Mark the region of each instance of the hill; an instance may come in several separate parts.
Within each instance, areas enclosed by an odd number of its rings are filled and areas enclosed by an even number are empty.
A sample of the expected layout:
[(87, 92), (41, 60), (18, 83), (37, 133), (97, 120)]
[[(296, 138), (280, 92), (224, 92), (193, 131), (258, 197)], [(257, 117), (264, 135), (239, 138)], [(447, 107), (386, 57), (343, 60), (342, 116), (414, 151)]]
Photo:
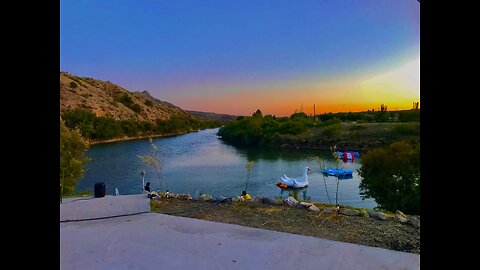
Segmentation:
[(78, 77), (65, 72), (60, 72), (60, 110), (62, 115), (67, 111), (78, 109), (83, 109), (95, 114), (98, 117), (110, 117), (116, 120), (127, 120), (146, 121), (151, 123), (155, 123), (159, 120), (168, 120), (174, 115), (187, 117), (189, 114), (173, 104), (160, 100), (150, 95), (149, 91), (137, 92), (131, 92), (113, 83), (96, 79), (84, 77)]
[(172, 104), (153, 97), (148, 91), (138, 92), (131, 92), (111, 82), (84, 77), (80, 77), (64, 72), (60, 72), (60, 110), (61, 116), (68, 128), (78, 128), (84, 138), (88, 139), (92, 143), (142, 138), (154, 136), (174, 135), (222, 126), (226, 122), (215, 118), (214, 113), (205, 113), (209, 118), (205, 119), (187, 112)]
[(188, 110), (185, 112), (187, 112), (201, 119), (206, 120), (212, 120), (229, 121), (234, 120), (239, 116), (234, 115), (224, 114), (220, 114), (211, 112), (207, 112), (193, 111)]

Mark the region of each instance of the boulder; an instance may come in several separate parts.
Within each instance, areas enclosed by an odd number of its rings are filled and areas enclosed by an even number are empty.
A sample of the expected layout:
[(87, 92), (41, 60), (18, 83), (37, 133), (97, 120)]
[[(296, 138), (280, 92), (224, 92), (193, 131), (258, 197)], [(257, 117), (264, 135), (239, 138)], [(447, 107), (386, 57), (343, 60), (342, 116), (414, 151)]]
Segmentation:
[(298, 202), (294, 197), (290, 196), (284, 199), (285, 203), (286, 203), (290, 206), (294, 206), (294, 207), (298, 205)]
[(344, 215), (351, 216), (358, 216), (361, 214), (356, 210), (348, 208), (340, 208), (339, 213)]
[(382, 212), (372, 211), (368, 211), (369, 216), (380, 220), (385, 220), (387, 219), (386, 215)]
[(212, 200), (212, 196), (204, 194), (203, 194), (199, 196), (198, 200), (203, 201), (210, 201)]
[(410, 224), (411, 224), (416, 228), (420, 228), (420, 217), (418, 217), (414, 216), (416, 217), (411, 217), (408, 219)]
[(328, 213), (328, 214), (336, 212), (335, 211), (335, 209), (331, 207), (324, 207), (322, 212), (324, 213)]
[(231, 201), (236, 202), (243, 202), (246, 200), (241, 196), (237, 196)]
[(308, 209), (310, 211), (312, 211), (319, 212), (320, 210), (317, 206), (312, 204)]
[(277, 200), (276, 198), (268, 197), (263, 197), (262, 199), (262, 203), (267, 204), (277, 205), (281, 205), (282, 203)]
[(395, 213), (395, 219), (400, 222), (403, 223), (407, 223), (408, 221), (408, 219), (405, 214), (404, 215), (401, 211), (397, 210)]
[(395, 215), (399, 215), (405, 218), (407, 218), (405, 214), (399, 210), (396, 210)]
[(192, 200), (192, 196), (189, 194), (178, 194), (177, 198), (179, 199), (186, 200)]
[(312, 206), (314, 204), (305, 202), (301, 202), (297, 204), (297, 207), (302, 208), (308, 208)]
[(251, 196), (250, 202), (255, 203), (259, 203), (259, 204), (263, 202), (263, 198), (262, 197), (254, 196), (252, 198)]

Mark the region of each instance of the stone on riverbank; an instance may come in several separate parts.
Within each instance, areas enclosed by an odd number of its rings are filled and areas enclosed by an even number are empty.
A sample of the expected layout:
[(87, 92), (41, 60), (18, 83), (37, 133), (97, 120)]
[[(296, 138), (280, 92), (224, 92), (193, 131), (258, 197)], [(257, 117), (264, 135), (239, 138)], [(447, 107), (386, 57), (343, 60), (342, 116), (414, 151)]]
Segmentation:
[(387, 219), (386, 215), (382, 212), (372, 211), (368, 211), (369, 216), (380, 220), (385, 220)]
[(290, 206), (294, 206), (294, 207), (298, 205), (299, 203), (294, 197), (290, 196), (284, 199), (285, 203), (286, 203)]
[(317, 206), (312, 204), (308, 209), (310, 211), (312, 211), (319, 212), (320, 210)]
[(360, 214), (359, 212), (353, 209), (347, 208), (340, 208), (339, 213), (344, 215), (351, 216), (359, 216)]
[(416, 216), (414, 217), (410, 217), (409, 219), (409, 223), (413, 225), (416, 228), (420, 228), (420, 217), (416, 217)]
[(308, 208), (312, 206), (313, 204), (314, 203), (300, 202), (301, 203), (297, 204), (297, 207), (302, 208)]
[(395, 219), (402, 223), (406, 223), (408, 222), (408, 218), (400, 211), (398, 209), (395, 213)]
[(324, 213), (328, 213), (329, 214), (335, 212), (334, 208), (330, 207), (324, 207), (322, 212)]
[(282, 203), (277, 200), (277, 199), (270, 197), (262, 197), (262, 203), (267, 204), (277, 205), (281, 205)]

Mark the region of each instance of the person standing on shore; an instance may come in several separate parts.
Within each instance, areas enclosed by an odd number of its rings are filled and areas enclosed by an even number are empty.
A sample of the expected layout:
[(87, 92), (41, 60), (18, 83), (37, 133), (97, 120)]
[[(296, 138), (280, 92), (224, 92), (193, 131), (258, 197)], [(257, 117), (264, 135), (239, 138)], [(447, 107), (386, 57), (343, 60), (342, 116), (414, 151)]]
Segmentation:
[(144, 188), (145, 191), (150, 192), (151, 191), (150, 186), (150, 182), (147, 182)]

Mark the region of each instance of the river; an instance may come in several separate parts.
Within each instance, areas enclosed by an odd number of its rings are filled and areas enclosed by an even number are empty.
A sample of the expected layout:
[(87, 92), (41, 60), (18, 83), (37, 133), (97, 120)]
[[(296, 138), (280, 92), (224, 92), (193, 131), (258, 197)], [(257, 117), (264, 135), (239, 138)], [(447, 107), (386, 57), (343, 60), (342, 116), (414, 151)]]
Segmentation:
[[(255, 161), (248, 183), (247, 191), (250, 195), (280, 197), (292, 195), (296, 198), (335, 204), (336, 178), (332, 176), (323, 176), (320, 167), (314, 157), (318, 155), (326, 165), (333, 165), (334, 159), (328, 151), (299, 149), (239, 148), (226, 144), (216, 136), (218, 129), (210, 129), (176, 136), (155, 138), (153, 142), (157, 147), (160, 154), (166, 188), (171, 192), (192, 194), (201, 193), (209, 194), (215, 197), (224, 196), (229, 197), (240, 195), (247, 185), (247, 171), (244, 166), (249, 161)], [(152, 149), (148, 139), (92, 145), (86, 155), (91, 159), (87, 164), (85, 173), (78, 183), (76, 192), (89, 191), (93, 194), (94, 184), (98, 182), (104, 182), (106, 187), (106, 194), (111, 195), (115, 194), (116, 187), (122, 195), (141, 193), (142, 185), (141, 171), (145, 171), (145, 181), (151, 181), (152, 190), (156, 190), (159, 185), (155, 172), (151, 167), (145, 165), (138, 156), (148, 154)], [(361, 166), (361, 157), (352, 162), (342, 163), (344, 169), (353, 170), (353, 178), (340, 180), (338, 198), (339, 204), (373, 209), (377, 205), (374, 199), (361, 199), (359, 187), (361, 179), (356, 170)], [(274, 184), (285, 174), (290, 177), (298, 177), (302, 175), (304, 166), (309, 166), (312, 170), (308, 175), (309, 187), (294, 191), (282, 190)], [(327, 187), (328, 197), (325, 187), (325, 182)]]

